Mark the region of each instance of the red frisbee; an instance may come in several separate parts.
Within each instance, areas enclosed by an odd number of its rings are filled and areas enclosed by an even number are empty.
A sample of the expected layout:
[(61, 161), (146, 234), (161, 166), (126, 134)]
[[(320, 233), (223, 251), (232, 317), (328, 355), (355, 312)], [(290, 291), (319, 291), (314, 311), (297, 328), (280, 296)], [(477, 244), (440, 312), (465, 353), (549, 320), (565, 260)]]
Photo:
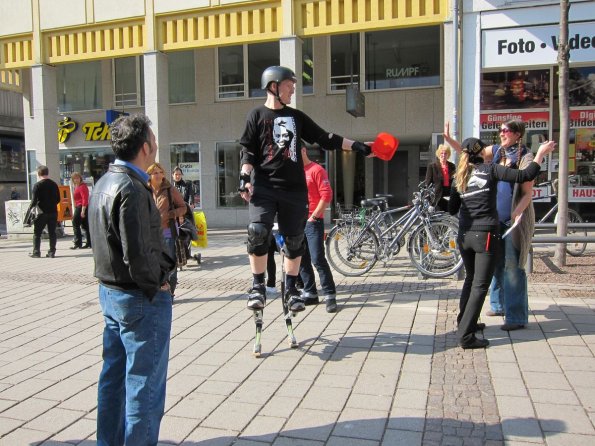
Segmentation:
[(388, 133), (382, 132), (377, 135), (375, 140), (372, 145), (372, 151), (375, 156), (383, 160), (388, 161), (392, 158), (397, 149), (399, 144), (399, 140), (395, 137)]

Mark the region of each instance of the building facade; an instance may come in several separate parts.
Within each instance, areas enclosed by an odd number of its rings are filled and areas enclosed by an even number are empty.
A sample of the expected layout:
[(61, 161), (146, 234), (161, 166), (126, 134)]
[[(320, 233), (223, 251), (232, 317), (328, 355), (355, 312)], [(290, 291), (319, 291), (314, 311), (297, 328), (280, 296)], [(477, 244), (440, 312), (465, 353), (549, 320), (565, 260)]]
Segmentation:
[[(4, 84), (17, 88), (23, 93), (24, 125), (30, 184), (34, 183), (34, 166), (48, 164), (51, 177), (67, 185), (72, 171), (80, 171), (91, 185), (100, 177), (113, 157), (109, 145), (108, 123), (119, 113), (145, 112), (152, 119), (159, 146), (158, 160), (168, 169), (179, 164), (196, 188), (196, 205), (204, 209), (211, 226), (244, 226), (247, 208), (238, 195), (239, 141), (247, 112), (265, 99), (259, 84), (261, 71), (267, 66), (280, 64), (293, 68), (299, 80), (294, 105), (312, 116), (323, 128), (349, 138), (370, 141), (381, 131), (393, 133), (402, 143), (393, 161), (359, 160), (350, 153), (329, 153), (322, 157), (331, 172), (337, 201), (349, 205), (375, 193), (393, 193), (395, 205), (407, 202), (433, 156), (432, 135), (442, 132), (446, 106), (452, 97), (450, 60), (451, 28), (450, 1), (442, 0), (373, 1), (369, 0), (283, 0), (271, 1), (187, 0), (172, 2), (165, 0), (30, 0), (15, 8), (14, 2), (0, 0), (0, 71)], [(362, 110), (346, 111), (346, 90), (359, 90), (365, 96), (365, 116), (354, 117)]]

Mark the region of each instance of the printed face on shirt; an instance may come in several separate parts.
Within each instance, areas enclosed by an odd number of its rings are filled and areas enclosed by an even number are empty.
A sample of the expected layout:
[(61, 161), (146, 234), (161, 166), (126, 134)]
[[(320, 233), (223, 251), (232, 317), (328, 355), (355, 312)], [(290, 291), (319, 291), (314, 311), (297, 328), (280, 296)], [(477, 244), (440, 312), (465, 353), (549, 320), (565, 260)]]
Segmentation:
[(273, 125), (273, 140), (283, 152), (284, 156), (290, 158), (293, 162), (297, 161), (296, 141), (294, 137), (295, 133), (295, 123), (292, 117), (285, 117), (281, 118), (275, 118)]

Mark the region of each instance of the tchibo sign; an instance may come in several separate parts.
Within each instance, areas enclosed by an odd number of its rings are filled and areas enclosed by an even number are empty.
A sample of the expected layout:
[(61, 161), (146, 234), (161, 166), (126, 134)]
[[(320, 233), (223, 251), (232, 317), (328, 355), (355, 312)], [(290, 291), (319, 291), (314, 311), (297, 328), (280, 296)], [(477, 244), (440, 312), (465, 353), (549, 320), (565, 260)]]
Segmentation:
[[(533, 27), (521, 28), (511, 28), (482, 31), (482, 68), (490, 68), (541, 65), (552, 65), (557, 63), (559, 32), (559, 24)], [(595, 22), (569, 24), (568, 42), (570, 49), (570, 63), (595, 61)]]

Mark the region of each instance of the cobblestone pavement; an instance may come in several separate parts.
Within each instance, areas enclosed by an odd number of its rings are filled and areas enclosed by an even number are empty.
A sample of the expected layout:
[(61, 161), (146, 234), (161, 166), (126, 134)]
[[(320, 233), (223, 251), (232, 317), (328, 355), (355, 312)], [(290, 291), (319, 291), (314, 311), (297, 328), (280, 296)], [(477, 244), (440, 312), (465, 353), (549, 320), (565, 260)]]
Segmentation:
[[(253, 358), (254, 324), (243, 295), (251, 280), (241, 231), (210, 231), (209, 248), (201, 250), (202, 264), (190, 264), (181, 271), (175, 300), (165, 418), (161, 424), (160, 444), (257, 446), (530, 445), (595, 445), (595, 291), (592, 286), (530, 283), (530, 323), (527, 329), (508, 333), (499, 330), (502, 318), (482, 318), (487, 325), (483, 334), (492, 343), (487, 350), (464, 351), (456, 346), (455, 330), (460, 280), (421, 280), (404, 257), (385, 268), (378, 266), (362, 279), (337, 276), (339, 312), (327, 315), (323, 305), (308, 308), (293, 321), (300, 348), (289, 349), (279, 299), (271, 296), (266, 307), (262, 359)], [(101, 364), (101, 321), (90, 251), (69, 251), (70, 238), (59, 239), (57, 259), (29, 259), (30, 241), (0, 240), (0, 366), (0, 445), (94, 445), (97, 381)]]

